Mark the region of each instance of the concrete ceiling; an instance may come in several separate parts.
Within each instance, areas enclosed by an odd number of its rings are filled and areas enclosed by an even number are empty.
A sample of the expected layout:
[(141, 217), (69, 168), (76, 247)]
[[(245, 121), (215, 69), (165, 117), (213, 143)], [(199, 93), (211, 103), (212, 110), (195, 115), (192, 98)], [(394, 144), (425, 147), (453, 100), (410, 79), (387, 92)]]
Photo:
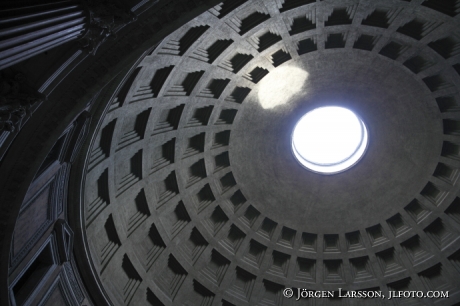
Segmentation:
[[(460, 125), (458, 109), (460, 81), (460, 19), (456, 16), (457, 5), (450, 8), (435, 1), (288, 1), (227, 1), (191, 21), (168, 37), (131, 72), (118, 94), (110, 101), (88, 153), (84, 191), (84, 217), (86, 236), (94, 265), (107, 295), (113, 304), (154, 305), (292, 305), (281, 294), (285, 287), (305, 288), (315, 290), (359, 289), (390, 290), (450, 290), (451, 295), (460, 293), (460, 206), (458, 177), (460, 164)], [(354, 110), (368, 126), (370, 140), (368, 150), (358, 165), (342, 173), (330, 176), (313, 173), (300, 166), (291, 153), (290, 138), (295, 122), (309, 110), (321, 105), (342, 105)], [(371, 301), (349, 300), (352, 305), (370, 305)], [(317, 300), (322, 306), (345, 300)], [(418, 300), (413, 303), (432, 304), (433, 300)], [(441, 300), (441, 305), (451, 305), (448, 300)]]

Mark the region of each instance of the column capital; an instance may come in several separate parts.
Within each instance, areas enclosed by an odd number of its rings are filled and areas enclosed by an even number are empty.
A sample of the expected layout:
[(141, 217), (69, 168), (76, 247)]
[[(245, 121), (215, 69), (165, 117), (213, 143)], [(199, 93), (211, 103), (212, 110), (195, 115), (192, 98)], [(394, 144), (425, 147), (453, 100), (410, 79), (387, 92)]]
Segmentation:
[(31, 87), (23, 74), (11, 71), (0, 71), (0, 132), (5, 131), (14, 132), (22, 120), (26, 115), (30, 115), (30, 108), (35, 105), (44, 101), (46, 97)]
[(96, 53), (100, 45), (110, 37), (116, 37), (116, 32), (124, 26), (138, 19), (137, 17), (121, 0), (82, 0), (83, 5), (86, 9), (89, 17), (88, 27), (86, 32), (81, 39), (81, 41), (84, 50), (93, 55)]

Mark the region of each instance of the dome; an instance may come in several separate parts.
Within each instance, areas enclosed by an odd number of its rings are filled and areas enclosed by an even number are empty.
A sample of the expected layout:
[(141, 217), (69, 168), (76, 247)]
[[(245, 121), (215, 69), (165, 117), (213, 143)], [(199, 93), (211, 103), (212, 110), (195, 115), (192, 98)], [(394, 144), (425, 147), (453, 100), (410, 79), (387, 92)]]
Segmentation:
[[(220, 295), (229, 305), (280, 304), (282, 287), (324, 290), (381, 288), (412, 288), (415, 274), (421, 279), (424, 269), (412, 271), (417, 259), (425, 263), (423, 267), (439, 265), (440, 260), (421, 245), (420, 240), (437, 246), (437, 254), (458, 237), (449, 228), (444, 212), (455, 199), (457, 174), (456, 166), (443, 152), (449, 130), (444, 129), (448, 113), (438, 109), (439, 97), (448, 95), (451, 80), (458, 80), (458, 75), (434, 46), (433, 41), (448, 34), (447, 17), (427, 7), (417, 6), (420, 15), (413, 15), (415, 3), (320, 2), (277, 5), (248, 1), (222, 16), (218, 7), (196, 18), (169, 36), (134, 68), (132, 81), (126, 99), (112, 99), (90, 151), (95, 153), (105, 144), (109, 153), (102, 159), (89, 158), (87, 165), (85, 203), (86, 232), (93, 262), (109, 295), (116, 299), (119, 290), (112, 281), (129, 272), (122, 266), (128, 263), (135, 271), (136, 285), (162, 301), (187, 304), (191, 295), (204, 302)], [(327, 105), (328, 101), (353, 110), (366, 120), (370, 140), (365, 157), (354, 167), (333, 177), (305, 171), (291, 154), (290, 135), (297, 120), (310, 110)], [(110, 128), (110, 144), (103, 143), (102, 136)]]

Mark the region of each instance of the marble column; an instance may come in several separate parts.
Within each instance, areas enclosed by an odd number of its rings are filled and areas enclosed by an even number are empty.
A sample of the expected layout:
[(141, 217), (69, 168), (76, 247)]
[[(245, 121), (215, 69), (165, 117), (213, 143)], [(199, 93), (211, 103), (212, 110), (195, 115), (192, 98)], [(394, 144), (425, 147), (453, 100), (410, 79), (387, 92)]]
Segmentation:
[(33, 56), (40, 53), (44, 52), (61, 44), (81, 38), (86, 29), (88, 17), (79, 1), (69, 0), (60, 1), (56, 0), (36, 1), (8, 0), (0, 5), (0, 70), (6, 68)]

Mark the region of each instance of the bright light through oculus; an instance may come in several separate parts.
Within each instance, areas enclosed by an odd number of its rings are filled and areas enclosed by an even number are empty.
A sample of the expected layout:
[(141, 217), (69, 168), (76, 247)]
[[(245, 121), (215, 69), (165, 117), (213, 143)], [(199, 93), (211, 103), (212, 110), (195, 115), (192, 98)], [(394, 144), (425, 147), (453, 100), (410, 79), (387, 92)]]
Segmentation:
[(362, 120), (351, 111), (341, 107), (331, 106), (318, 108), (309, 112), (301, 118), (295, 127), (292, 136), (292, 149), (295, 156), (300, 163), (307, 168), (313, 171), (326, 174), (331, 174), (343, 171), (357, 163), (366, 151), (368, 140), (368, 135), (367, 130)]
[(308, 73), (300, 68), (289, 66), (279, 67), (273, 70), (261, 80), (258, 94), (259, 102), (264, 109), (272, 109), (278, 106), (283, 105), (289, 102), (293, 96), (301, 92), (302, 91), (305, 95), (305, 84), (308, 78)]

